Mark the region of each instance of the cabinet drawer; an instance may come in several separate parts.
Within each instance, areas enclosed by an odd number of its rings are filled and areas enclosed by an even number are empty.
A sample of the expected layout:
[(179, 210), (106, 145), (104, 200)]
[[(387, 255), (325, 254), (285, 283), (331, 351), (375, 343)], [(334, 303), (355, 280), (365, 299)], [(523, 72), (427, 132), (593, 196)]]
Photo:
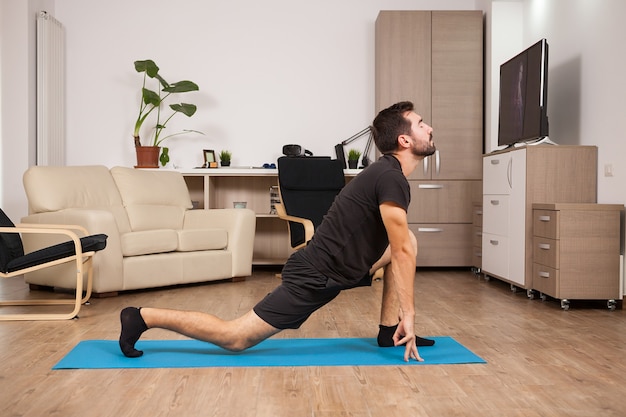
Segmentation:
[(483, 158), (483, 194), (509, 194), (511, 190), (511, 156), (506, 154), (502, 154), (498, 155), (487, 156)]
[(559, 221), (559, 211), (547, 210), (533, 210), (533, 235), (554, 239), (558, 239), (559, 237), (558, 229)]
[(554, 268), (559, 270), (559, 241), (557, 240), (535, 236), (533, 239), (533, 261), (536, 263)]
[(418, 244), (417, 266), (472, 266), (472, 236), (473, 226), (470, 224), (409, 224), (409, 228), (413, 231), (417, 238)]
[(507, 236), (509, 232), (509, 196), (505, 195), (483, 195), (483, 232), (505, 236)]
[(409, 181), (411, 192), (411, 203), (409, 207), (407, 215), (409, 223), (472, 223), (473, 190), (477, 181)]
[(531, 287), (534, 289), (550, 296), (558, 298), (557, 286), (559, 275), (559, 270), (535, 263), (533, 263), (533, 273)]
[(506, 278), (509, 276), (509, 241), (507, 237), (500, 236), (486, 233), (483, 230), (482, 241), (482, 269), (499, 277)]

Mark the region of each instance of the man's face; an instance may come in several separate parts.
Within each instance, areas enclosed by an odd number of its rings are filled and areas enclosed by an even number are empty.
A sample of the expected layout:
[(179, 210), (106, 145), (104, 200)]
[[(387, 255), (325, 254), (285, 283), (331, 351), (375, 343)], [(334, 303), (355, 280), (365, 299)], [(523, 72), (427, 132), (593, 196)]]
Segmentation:
[(424, 157), (431, 155), (436, 151), (436, 147), (432, 138), (433, 129), (423, 121), (422, 117), (414, 112), (409, 112), (406, 116), (411, 122), (411, 130), (409, 136), (412, 141), (411, 148), (414, 155)]

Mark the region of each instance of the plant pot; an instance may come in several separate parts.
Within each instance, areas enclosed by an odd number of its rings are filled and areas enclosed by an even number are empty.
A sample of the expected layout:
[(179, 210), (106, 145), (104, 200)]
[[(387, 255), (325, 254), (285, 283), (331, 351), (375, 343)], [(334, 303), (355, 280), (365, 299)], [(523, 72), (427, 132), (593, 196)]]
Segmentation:
[(358, 165), (358, 160), (348, 160), (348, 167), (351, 169), (357, 169)]
[(225, 167), (229, 167), (231, 163), (230, 161), (221, 161), (221, 166)]
[(134, 168), (159, 168), (159, 161), (160, 147), (156, 146), (136, 146), (137, 164)]

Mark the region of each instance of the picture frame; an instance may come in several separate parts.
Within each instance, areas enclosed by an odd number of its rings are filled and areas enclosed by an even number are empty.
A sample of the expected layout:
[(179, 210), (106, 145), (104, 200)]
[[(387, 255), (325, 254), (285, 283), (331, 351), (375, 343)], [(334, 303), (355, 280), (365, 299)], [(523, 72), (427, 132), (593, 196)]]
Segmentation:
[(217, 162), (215, 152), (214, 150), (210, 150), (204, 149), (203, 151), (204, 163), (204, 167), (207, 168), (217, 168)]

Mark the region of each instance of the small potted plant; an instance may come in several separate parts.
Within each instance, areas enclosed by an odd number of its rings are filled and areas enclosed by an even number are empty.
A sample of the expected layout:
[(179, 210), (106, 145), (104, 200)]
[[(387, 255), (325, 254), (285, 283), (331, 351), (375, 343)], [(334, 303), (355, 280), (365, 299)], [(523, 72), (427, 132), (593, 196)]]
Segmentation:
[[(161, 143), (168, 138), (188, 132), (203, 133), (192, 130), (186, 130), (165, 136), (161, 136), (167, 124), (175, 114), (181, 113), (189, 117), (193, 116), (197, 109), (196, 105), (187, 103), (170, 104), (169, 108), (174, 112), (166, 118), (162, 113), (162, 103), (172, 94), (177, 94), (200, 90), (196, 83), (186, 80), (173, 83), (168, 83), (159, 73), (159, 67), (151, 60), (134, 61), (135, 71), (143, 73), (142, 98), (137, 119), (134, 126), (133, 136), (137, 154), (138, 167), (147, 167), (158, 168), (158, 159), (164, 166), (169, 160), (168, 148), (160, 148)], [(156, 109), (156, 121), (152, 138), (146, 147), (141, 144), (140, 131), (146, 118)], [(157, 86), (159, 87), (156, 92), (146, 87), (147, 78), (158, 80)], [(144, 155), (151, 159), (144, 161)]]
[(222, 150), (219, 155), (219, 157), (221, 165), (225, 167), (230, 166), (232, 154), (230, 151), (226, 150)]
[(356, 169), (358, 166), (358, 161), (361, 155), (360, 151), (356, 149), (350, 149), (348, 153), (348, 167), (351, 169)]

